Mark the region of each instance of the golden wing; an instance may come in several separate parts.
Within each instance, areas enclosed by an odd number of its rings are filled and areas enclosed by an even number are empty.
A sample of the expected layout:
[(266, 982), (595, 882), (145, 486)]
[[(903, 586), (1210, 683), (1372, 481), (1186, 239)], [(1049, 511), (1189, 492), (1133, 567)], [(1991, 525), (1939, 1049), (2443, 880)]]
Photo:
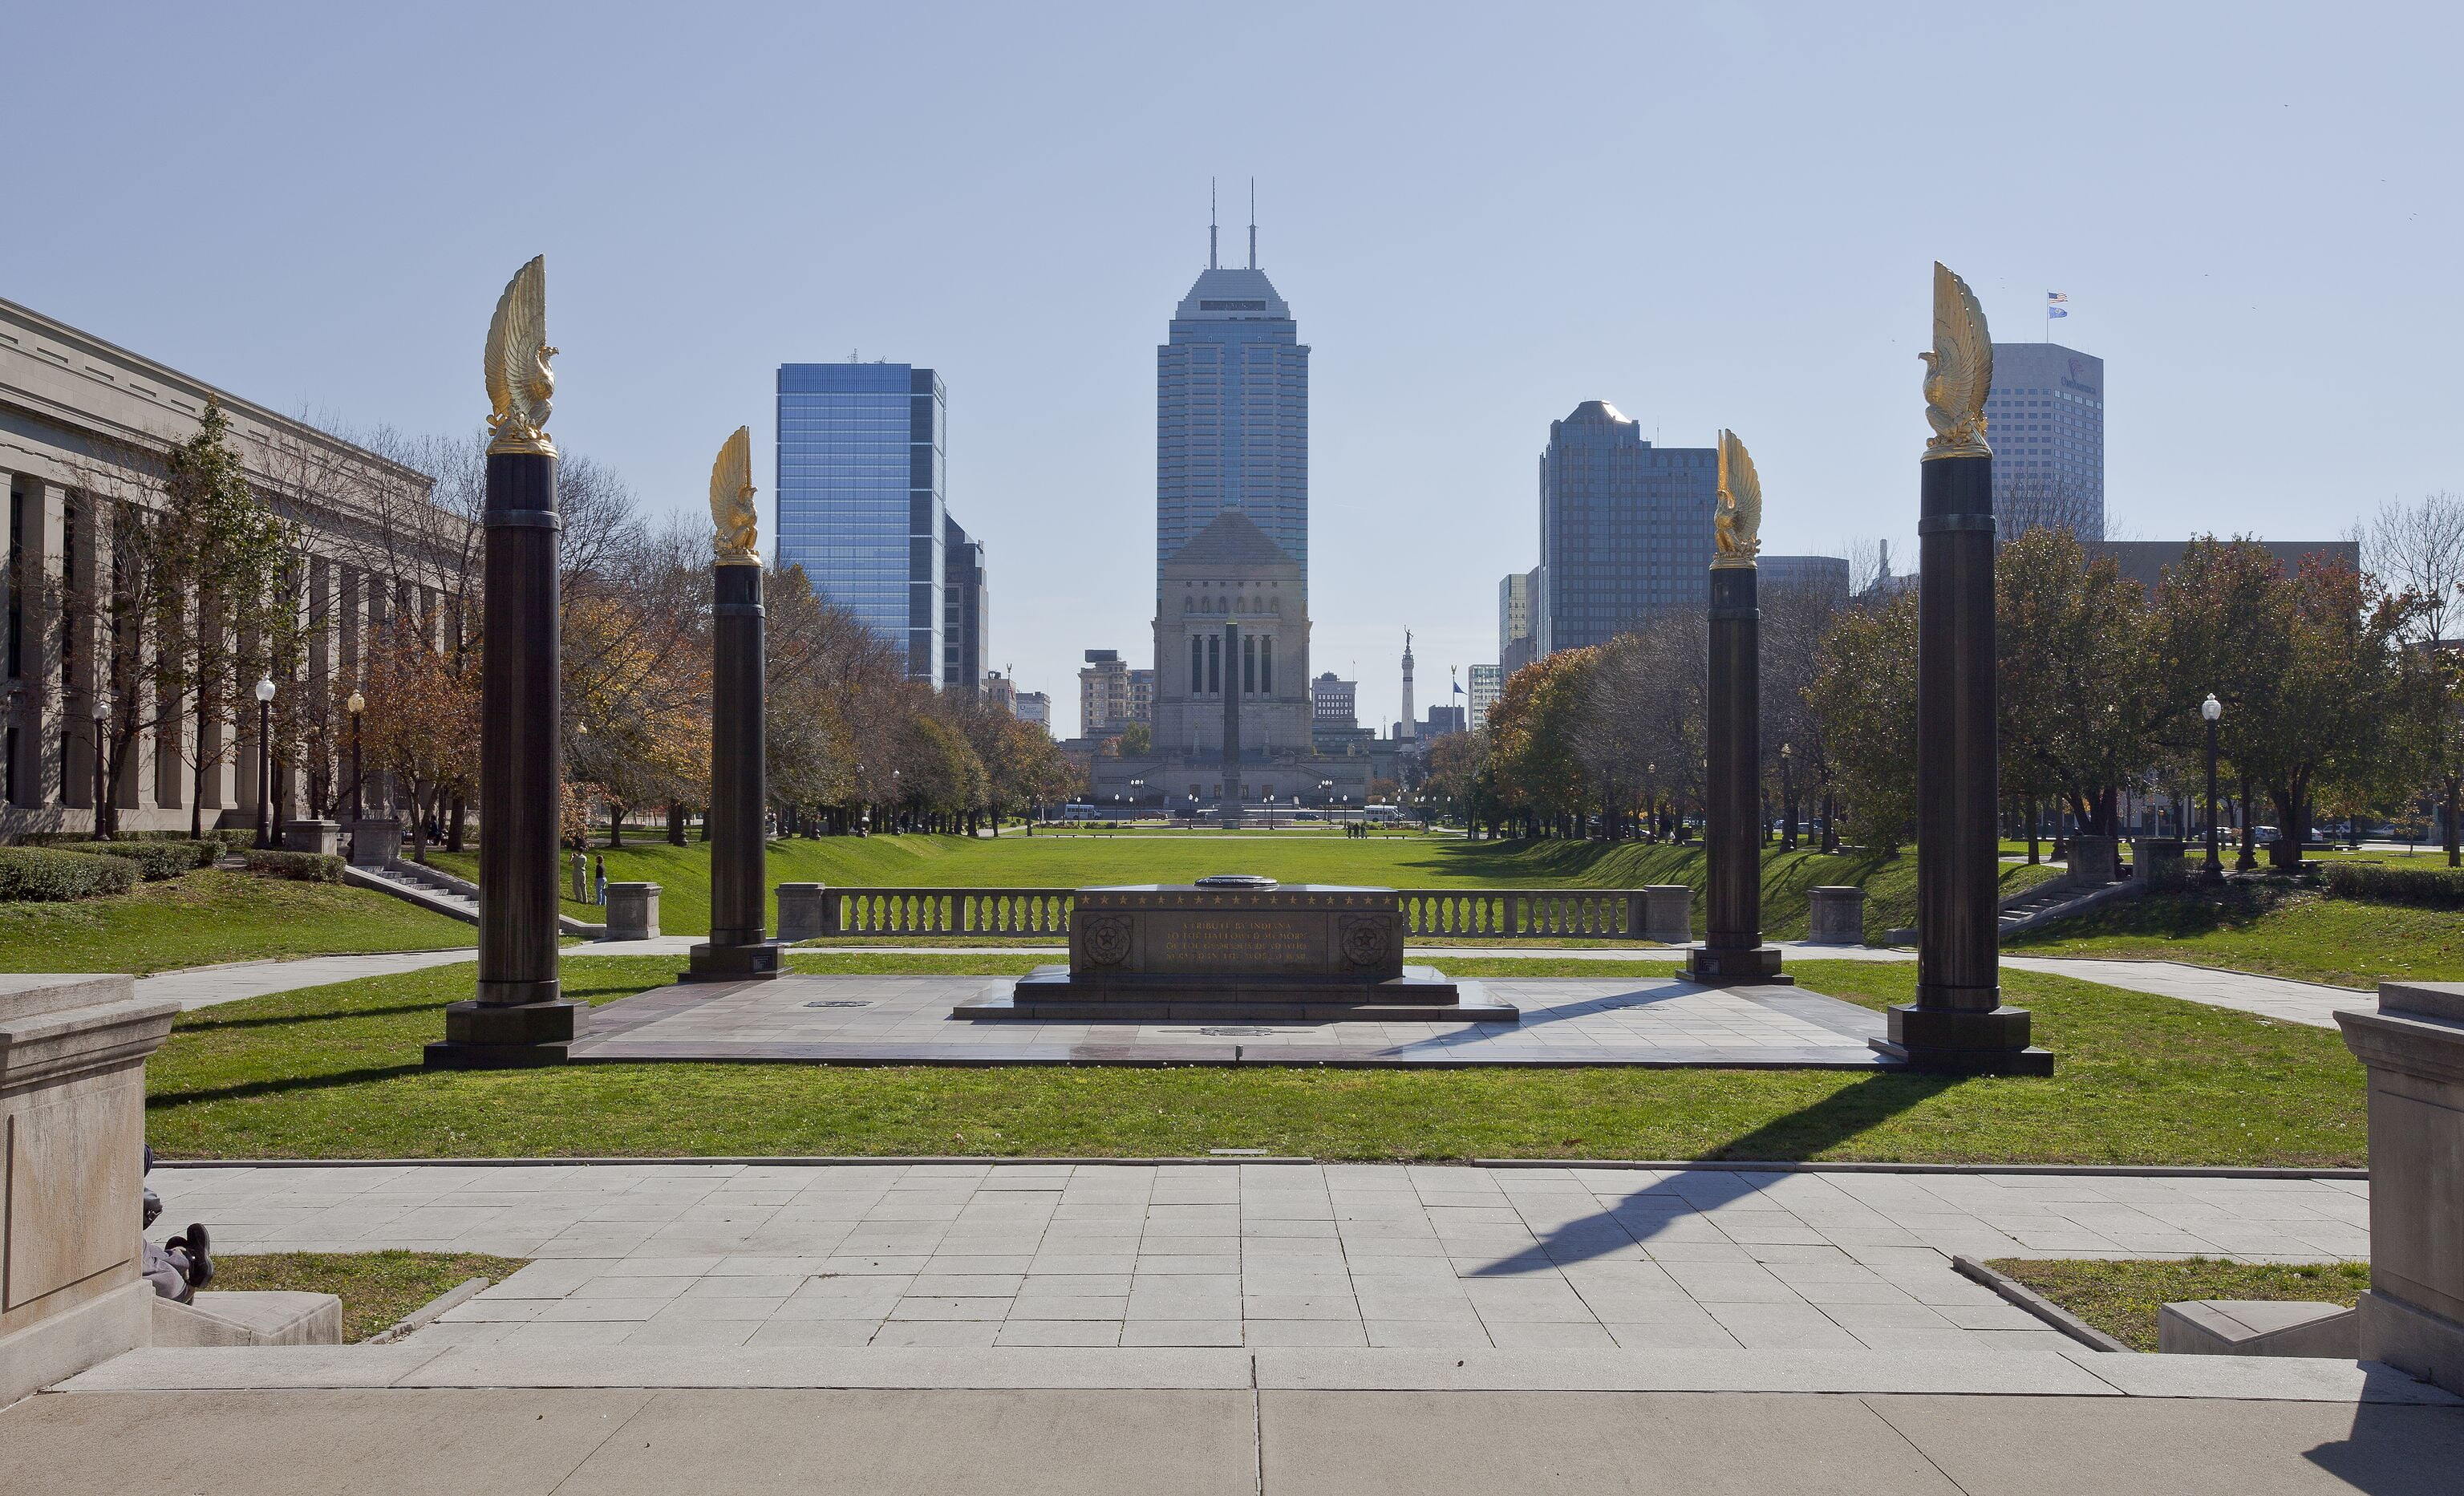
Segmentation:
[(1982, 308), (1965, 281), (1938, 261), (1934, 268), (1933, 344), (1925, 389), (1929, 407), (1927, 416), (1937, 434), (1927, 442), (1927, 458), (1991, 454), (1985, 438), (1984, 407), (1992, 378), (1992, 348)]
[(1720, 505), (1715, 529), (1715, 542), (1719, 553), (1714, 565), (1751, 566), (1759, 546), (1759, 523), (1763, 507), (1757, 473), (1745, 444), (1731, 431), (1722, 430), (1717, 443)]
[(541, 429), (530, 385), (544, 346), (544, 255), (527, 262), (507, 284), (492, 317), (483, 358), (483, 369), (491, 408), (491, 452), (555, 452)]
[(758, 563), (758, 514), (754, 502), (756, 490), (751, 478), (750, 427), (740, 427), (725, 441), (713, 465), (710, 489), (710, 507), (715, 528), (714, 552), (719, 564)]

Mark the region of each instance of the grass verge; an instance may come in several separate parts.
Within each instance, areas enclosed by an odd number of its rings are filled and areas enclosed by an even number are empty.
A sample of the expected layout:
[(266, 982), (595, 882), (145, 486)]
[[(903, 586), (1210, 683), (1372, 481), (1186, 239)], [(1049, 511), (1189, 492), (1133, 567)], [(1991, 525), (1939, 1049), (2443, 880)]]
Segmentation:
[[(1474, 1156), (1887, 1160), (1891, 1161), (2354, 1165), (2365, 1157), (2362, 1072), (2333, 1033), (2055, 977), (2006, 973), (2006, 996), (2035, 1010), (2038, 1039), (2060, 1056), (2056, 1077), (1960, 1079), (1824, 1071), (1584, 1069), (1413, 1072), (1395, 1070), (737, 1066), (679, 1063), (491, 1072), (427, 1072), (419, 1046), (442, 1032), (442, 1005), (468, 995), (468, 968), (445, 968), (253, 999), (187, 1015), (149, 1067), (148, 1137), (166, 1156), (197, 1158), (612, 1155), (1193, 1155), (1238, 1146), (1333, 1159), (1458, 1159)], [(1915, 969), (1909, 964), (1800, 962), (1793, 969), (1813, 988), (1875, 1007), (1912, 999)], [(566, 995), (603, 1002), (672, 980), (674, 957), (567, 957)], [(809, 957), (871, 971), (984, 970), (1009, 957)]]
[(2179, 892), (2113, 900), (2083, 914), (2019, 935), (2008, 947), (2015, 954), (2178, 960), (2365, 990), (2383, 979), (2464, 980), (2464, 918), (2452, 912), (2329, 896), (2290, 881), (2245, 878), (2212, 890), (2195, 885)]
[(127, 893), (66, 903), (0, 903), (0, 972), (150, 972), (230, 961), (317, 955), (423, 950), (473, 945), (474, 928), (381, 893), (350, 887), (291, 881), (227, 869), (204, 869), (164, 882), (140, 884)]
[(2205, 1257), (2184, 1260), (1994, 1260), (1987, 1264), (2137, 1351), (2156, 1352), (2160, 1305), (2199, 1300), (2316, 1301), (2351, 1307), (2370, 1281), (2366, 1263), (2244, 1264)]
[(333, 1293), (342, 1299), (342, 1342), (357, 1343), (385, 1330), (441, 1294), (475, 1276), (498, 1283), (525, 1265), (526, 1260), (470, 1253), (437, 1253), (393, 1249), (360, 1253), (280, 1253), (216, 1256), (212, 1291), (300, 1291)]

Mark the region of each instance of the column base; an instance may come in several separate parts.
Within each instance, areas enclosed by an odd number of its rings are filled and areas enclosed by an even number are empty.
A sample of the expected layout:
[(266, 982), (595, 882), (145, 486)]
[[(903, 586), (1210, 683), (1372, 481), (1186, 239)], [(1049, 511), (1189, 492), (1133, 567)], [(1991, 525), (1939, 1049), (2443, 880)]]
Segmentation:
[(2361, 1293), (2358, 1304), (2359, 1359), (2379, 1361), (2453, 1392), (2464, 1392), (2464, 1325), (2373, 1288)]
[(697, 944), (690, 948), (690, 967), (678, 976), (681, 982), (742, 981), (771, 979), (782, 975), (784, 945), (775, 939), (747, 944)]
[(1888, 1008), (1888, 1039), (1868, 1041), (1875, 1050), (1915, 1071), (1934, 1074), (2050, 1076), (2054, 1071), (2054, 1055), (2048, 1050), (2029, 1045), (2032, 1018), (2028, 1010), (2005, 1005), (1983, 1011), (1928, 1008), (1916, 1004), (1897, 1004)]
[(1782, 948), (1769, 944), (1741, 948), (1721, 948), (1707, 945), (1692, 946), (1683, 974), (1685, 979), (1705, 986), (1794, 984), (1795, 978), (1782, 973)]
[(427, 1045), (424, 1053), (425, 1067), (463, 1069), (528, 1067), (563, 1064), (575, 1035), (577, 1014), (585, 1005), (577, 1001), (555, 1000), (516, 1004), (501, 1004), (469, 1001), (452, 1003), (446, 1010), (447, 1039)]

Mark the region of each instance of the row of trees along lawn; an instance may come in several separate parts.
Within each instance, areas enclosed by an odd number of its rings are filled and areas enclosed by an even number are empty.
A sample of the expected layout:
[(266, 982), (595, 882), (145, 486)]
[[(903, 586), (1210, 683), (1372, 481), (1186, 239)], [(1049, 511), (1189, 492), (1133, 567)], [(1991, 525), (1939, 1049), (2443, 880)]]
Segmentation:
[[(2253, 838), (2257, 822), (2306, 828), (2316, 817), (2418, 819), (2442, 810), (2451, 863), (2456, 861), (2455, 812), (2464, 782), (2464, 654), (2440, 643), (2464, 580), (2464, 510), (2445, 495), (2413, 506), (2391, 505), (2365, 533), (2370, 573), (2312, 561), (2290, 572), (2254, 542), (2196, 539), (2150, 595), (2063, 528), (2036, 525), (2001, 547), (1996, 567), (2002, 785), (2012, 833), (2031, 836), (2058, 809), (2083, 833), (2120, 834), (2123, 796), (2163, 797), (2187, 809), (2204, 796), (2205, 697), (2218, 697), (2221, 796)], [(1701, 805), (1706, 649), (1703, 612), (1667, 611), (1604, 645), (1560, 652), (1513, 674), (1482, 731), (1433, 744), (1423, 794), (1494, 833), (1675, 837)], [(1873, 849), (1895, 850), (1912, 837), (1915, 809), (1918, 592), (1869, 586), (1853, 594), (1771, 587), (1762, 593), (1762, 738), (1768, 803), (1791, 825), (1818, 817), (1826, 850), (1845, 836)], [(2300, 838), (2287, 834), (2269, 848), (2278, 866), (2299, 862)]]
[[(765, 576), (768, 784), (780, 829), (811, 833), (864, 827), (972, 831), (1069, 795), (1080, 777), (1045, 732), (974, 697), (906, 679), (900, 651), (815, 592), (800, 566)], [(605, 466), (568, 451), (558, 463), (558, 502), (566, 527), (561, 577), (567, 835), (584, 835), (593, 806), (605, 806), (617, 840), (628, 815), (663, 813), (670, 841), (680, 843), (709, 797), (712, 634), (710, 534), (697, 518), (647, 519), (625, 484)], [(393, 775), (421, 832), (432, 824), (458, 847), (477, 779), (480, 550), (474, 543), (436, 589), (449, 619), (406, 615), (373, 639), (362, 690), (364, 769)], [(439, 506), (475, 522), (484, 495), (484, 451), (476, 440), (410, 444), (402, 458), (436, 475)], [(338, 697), (355, 683), (336, 680)]]

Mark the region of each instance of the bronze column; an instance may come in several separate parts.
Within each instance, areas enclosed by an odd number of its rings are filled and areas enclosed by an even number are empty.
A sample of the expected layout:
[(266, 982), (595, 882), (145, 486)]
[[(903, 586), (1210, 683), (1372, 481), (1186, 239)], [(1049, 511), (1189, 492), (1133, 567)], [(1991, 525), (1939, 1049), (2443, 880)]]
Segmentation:
[(1749, 559), (1743, 563), (1715, 561), (1709, 575), (1708, 659), (1705, 804), (1706, 940), (1690, 952), (1686, 979), (1706, 985), (1787, 983), (1794, 979), (1781, 974), (1781, 949), (1763, 943), (1760, 920), (1758, 573)]
[(767, 938), (765, 704), (764, 699), (765, 621), (760, 565), (721, 563), (713, 567), (715, 588), (711, 831), (711, 928), (708, 942), (694, 945), (684, 979), (699, 981), (766, 979), (780, 975), (781, 945)]
[(543, 430), (553, 381), (545, 361), (542, 260), (534, 259), (507, 286), (490, 329), (487, 359), (494, 434), (486, 459), (480, 791), (481, 832), (477, 996), (447, 1007), (445, 1040), (426, 1046), (425, 1063), (431, 1067), (510, 1067), (561, 1063), (574, 1033), (579, 1003), (561, 999), (558, 862), (561, 802), (560, 556), (561, 521), (556, 507), (556, 454)]
[(1951, 1074), (2051, 1074), (2053, 1055), (2030, 1045), (2031, 1014), (2001, 1004), (1998, 983), (1998, 750), (1992, 458), (1984, 439), (1983, 402), (1991, 378), (1991, 353), (1981, 312), (1965, 283), (1937, 264), (1934, 347), (1925, 389), (1937, 433), (1921, 463), (1921, 592), (1917, 716), (1918, 1001), (1890, 1008), (1887, 1040), (1874, 1045), (1912, 1069)]

